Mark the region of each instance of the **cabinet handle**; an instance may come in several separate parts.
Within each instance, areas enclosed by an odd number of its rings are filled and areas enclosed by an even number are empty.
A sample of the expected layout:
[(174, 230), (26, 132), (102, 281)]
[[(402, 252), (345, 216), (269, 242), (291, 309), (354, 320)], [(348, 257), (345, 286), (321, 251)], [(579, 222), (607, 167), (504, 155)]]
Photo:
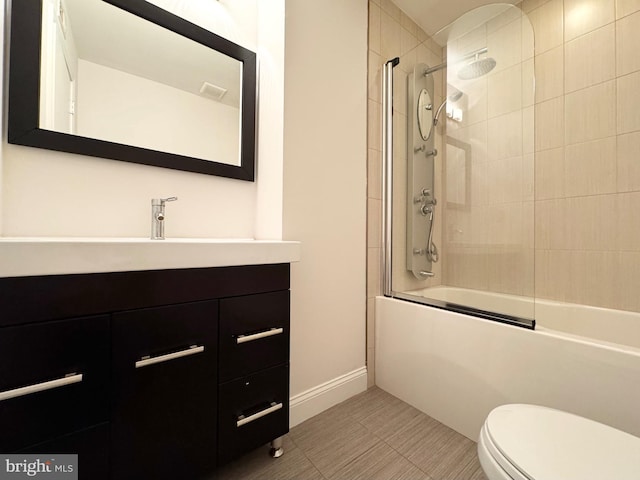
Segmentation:
[(279, 328), (272, 328), (268, 330), (253, 334), (249, 335), (239, 335), (236, 339), (237, 344), (240, 344), (248, 342), (257, 340), (263, 338), (280, 334), (284, 333), (284, 329), (281, 327)]
[(192, 355), (204, 352), (204, 346), (193, 345), (186, 349), (176, 352), (158, 356), (154, 357), (147, 356), (143, 357), (135, 363), (135, 367), (139, 368), (147, 366), (158, 363), (169, 361), (178, 358)]
[(83, 378), (83, 374), (70, 373), (61, 378), (27, 386), (5, 391), (0, 393), (0, 401), (6, 400), (12, 398), (23, 396), (38, 392), (52, 389), (76, 383), (81, 382)]
[(278, 403), (272, 402), (270, 407), (267, 408), (247, 417), (242, 415), (237, 418), (237, 427), (240, 427), (281, 409), (282, 409), (283, 405), (282, 403)]

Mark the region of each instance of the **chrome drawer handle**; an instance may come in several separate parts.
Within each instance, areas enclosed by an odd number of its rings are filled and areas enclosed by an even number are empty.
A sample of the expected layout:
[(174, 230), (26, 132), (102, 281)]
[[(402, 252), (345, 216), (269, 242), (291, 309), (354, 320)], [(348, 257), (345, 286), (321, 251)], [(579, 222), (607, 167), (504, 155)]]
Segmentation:
[(237, 418), (237, 427), (240, 427), (281, 409), (282, 409), (283, 405), (282, 403), (278, 403), (272, 402), (270, 407), (267, 408), (247, 417), (242, 415)]
[(240, 344), (248, 342), (257, 340), (263, 338), (281, 334), (285, 331), (281, 326), (280, 328), (274, 328), (254, 334), (248, 335), (239, 335), (236, 339), (237, 344)]
[(27, 386), (5, 391), (0, 393), (0, 401), (6, 400), (12, 398), (23, 396), (38, 392), (52, 389), (72, 384), (81, 382), (83, 378), (83, 374), (70, 373), (61, 378)]
[(204, 352), (204, 346), (192, 345), (187, 349), (172, 353), (167, 354), (154, 357), (148, 356), (143, 357), (135, 363), (135, 367), (139, 368), (163, 362), (169, 361), (174, 359), (192, 355)]

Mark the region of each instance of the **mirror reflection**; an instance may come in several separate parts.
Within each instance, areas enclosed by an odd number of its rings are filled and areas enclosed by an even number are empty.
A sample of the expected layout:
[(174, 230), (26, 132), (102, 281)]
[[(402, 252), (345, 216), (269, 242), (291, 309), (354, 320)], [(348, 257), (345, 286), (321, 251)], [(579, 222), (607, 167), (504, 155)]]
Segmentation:
[(241, 165), (242, 79), (242, 62), (136, 16), (101, 0), (43, 0), (39, 125), (42, 129), (233, 165)]

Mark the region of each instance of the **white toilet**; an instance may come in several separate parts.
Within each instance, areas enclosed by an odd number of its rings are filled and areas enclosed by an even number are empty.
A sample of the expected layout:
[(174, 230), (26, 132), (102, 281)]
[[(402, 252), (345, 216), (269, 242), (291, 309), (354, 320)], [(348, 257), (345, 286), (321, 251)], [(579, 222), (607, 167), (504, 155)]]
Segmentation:
[(605, 425), (573, 414), (540, 406), (521, 404), (511, 404), (498, 407), (491, 411), (482, 427), (478, 444), (479, 459), (485, 474), (489, 480), (640, 480), (640, 438)]

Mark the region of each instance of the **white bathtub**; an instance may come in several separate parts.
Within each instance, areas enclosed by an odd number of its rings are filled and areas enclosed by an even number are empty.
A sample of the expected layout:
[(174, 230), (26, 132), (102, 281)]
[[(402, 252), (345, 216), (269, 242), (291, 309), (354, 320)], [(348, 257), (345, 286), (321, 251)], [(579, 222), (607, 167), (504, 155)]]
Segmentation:
[(538, 330), (549, 329), (604, 342), (634, 347), (640, 349), (640, 313), (546, 300), (519, 296), (486, 292), (455, 287), (438, 286), (423, 290), (407, 292), (412, 295), (468, 306), (492, 312), (498, 312), (521, 318), (535, 318)]
[[(640, 348), (616, 345), (611, 338), (601, 341), (591, 339), (576, 332), (567, 333), (549, 328), (554, 318), (558, 326), (590, 325), (599, 322), (622, 325), (631, 324), (634, 315), (611, 319), (599, 317), (616, 312), (610, 310), (566, 305), (555, 302), (536, 303), (536, 313), (546, 316), (546, 326), (539, 326), (535, 331), (391, 298), (378, 297), (376, 301), (375, 372), (377, 385), (473, 440), (477, 440), (482, 423), (491, 409), (504, 403), (533, 403), (572, 412), (610, 425), (640, 437)], [(441, 295), (460, 295), (460, 291), (442, 288)], [(630, 337), (639, 335), (637, 330), (622, 334), (628, 344)], [(579, 311), (578, 320), (570, 319), (566, 312)], [(498, 298), (484, 298), (489, 303)]]

